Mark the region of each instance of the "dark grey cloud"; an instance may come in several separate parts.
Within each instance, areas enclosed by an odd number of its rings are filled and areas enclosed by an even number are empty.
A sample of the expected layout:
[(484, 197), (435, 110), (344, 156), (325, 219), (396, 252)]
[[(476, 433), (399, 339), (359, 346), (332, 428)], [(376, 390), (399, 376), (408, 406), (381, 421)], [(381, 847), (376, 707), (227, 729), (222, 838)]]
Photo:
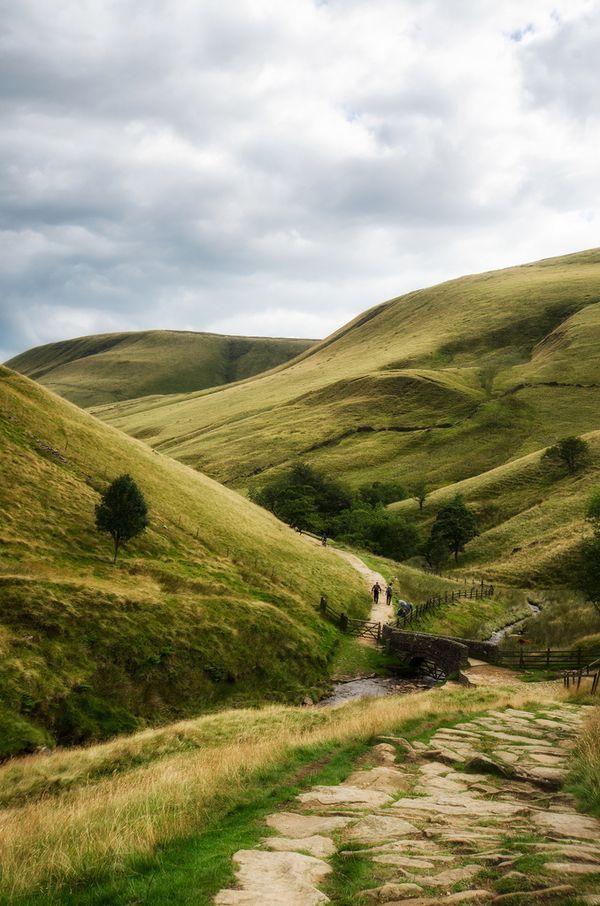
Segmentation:
[(597, 244), (598, 117), (593, 90), (599, 76), (596, 54), (600, 3), (595, 0), (471, 0), (410, 2), (406, 0), (287, 0), (237, 0), (233, 5), (209, 0), (126, 0), (114, 5), (98, 0), (0, 1), (0, 239), (3, 249), (0, 277), (0, 355), (5, 357), (36, 343), (89, 332), (156, 327), (314, 336), (324, 334), (381, 299), (470, 270), (485, 269)]

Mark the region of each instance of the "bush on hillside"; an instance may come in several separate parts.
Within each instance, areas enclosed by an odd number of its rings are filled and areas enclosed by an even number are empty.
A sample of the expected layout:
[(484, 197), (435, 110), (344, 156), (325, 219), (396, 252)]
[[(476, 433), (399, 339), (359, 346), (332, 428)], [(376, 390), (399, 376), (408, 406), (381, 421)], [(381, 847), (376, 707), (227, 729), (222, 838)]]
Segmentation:
[(583, 438), (576, 436), (568, 436), (558, 441), (556, 445), (548, 448), (542, 456), (542, 465), (546, 464), (552, 467), (560, 467), (565, 468), (572, 475), (585, 465), (589, 454), (589, 445)]
[(578, 587), (585, 595), (587, 600), (593, 604), (598, 613), (600, 613), (600, 489), (596, 489), (591, 495), (586, 506), (585, 517), (593, 532), (593, 536), (582, 543), (580, 550), (580, 560), (577, 581)]

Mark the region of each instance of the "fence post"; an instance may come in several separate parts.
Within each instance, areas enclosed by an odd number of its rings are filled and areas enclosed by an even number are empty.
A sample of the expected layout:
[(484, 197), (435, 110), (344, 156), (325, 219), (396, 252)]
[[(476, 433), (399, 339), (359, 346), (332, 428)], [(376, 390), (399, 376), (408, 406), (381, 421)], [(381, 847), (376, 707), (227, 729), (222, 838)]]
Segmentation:
[(577, 667), (579, 668), (581, 665), (581, 655), (582, 651), (581, 647), (578, 647), (577, 652)]
[(547, 649), (546, 658), (546, 665), (547, 669), (549, 668), (550, 664), (550, 654), (551, 650), (549, 646)]
[(325, 597), (321, 596), (319, 605), (319, 609), (322, 614), (325, 614), (327, 606), (327, 601)]
[(447, 603), (448, 601), (448, 593), (446, 590), (444, 598), (444, 603)]
[(341, 612), (339, 620), (340, 624), (340, 628), (342, 632), (347, 632), (348, 628), (348, 616), (343, 612)]
[(519, 666), (522, 667), (524, 666), (524, 656), (523, 647), (522, 645), (520, 649), (519, 660)]

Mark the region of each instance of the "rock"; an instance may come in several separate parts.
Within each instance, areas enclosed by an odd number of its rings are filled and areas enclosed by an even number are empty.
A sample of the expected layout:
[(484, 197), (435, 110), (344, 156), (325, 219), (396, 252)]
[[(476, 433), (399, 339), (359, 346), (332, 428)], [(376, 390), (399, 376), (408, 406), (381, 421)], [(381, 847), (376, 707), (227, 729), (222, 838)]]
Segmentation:
[(413, 897), (422, 892), (423, 888), (415, 883), (408, 882), (404, 883), (389, 883), (382, 886), (379, 890), (379, 903), (387, 903), (391, 900), (401, 897)]
[(368, 844), (397, 839), (410, 834), (418, 835), (419, 832), (415, 826), (401, 818), (372, 815), (362, 818), (352, 828), (348, 829), (344, 837), (361, 843)]
[(387, 904), (391, 900), (396, 900), (400, 897), (413, 897), (424, 891), (417, 883), (406, 883), (387, 883), (380, 887), (362, 891), (360, 892), (359, 897), (363, 897), (377, 903), (383, 903)]
[(342, 784), (337, 786), (317, 786), (297, 797), (300, 802), (309, 807), (338, 806), (347, 806), (353, 808), (378, 808), (390, 802), (392, 797), (388, 794), (377, 790), (362, 789), (348, 785)]
[(312, 706), (314, 703), (312, 699), (310, 696), (306, 696), (303, 700), (302, 705), (305, 706)]
[(311, 856), (288, 852), (283, 853), (252, 850), (241, 850), (232, 857), (237, 870), (239, 889), (221, 890), (214, 899), (216, 906), (254, 906), (267, 903), (271, 906), (314, 906), (329, 902), (328, 897), (315, 886), (322, 882), (332, 868), (324, 862)]
[(600, 820), (574, 813), (569, 813), (549, 811), (533, 811), (532, 818), (539, 828), (545, 831), (549, 831), (560, 836), (595, 841), (600, 840)]
[(346, 827), (354, 819), (335, 816), (328, 817), (305, 815), (287, 812), (280, 812), (267, 817), (266, 822), (268, 826), (276, 830), (281, 834), (291, 838), (299, 838), (326, 833)]
[(467, 796), (437, 796), (439, 797), (403, 798), (394, 803), (394, 807), (408, 812), (417, 811), (433, 812), (444, 815), (464, 815), (472, 819), (479, 817), (498, 816), (513, 816), (524, 813), (528, 810), (520, 804), (515, 804), (508, 802), (498, 802), (474, 798)]
[(422, 881), (428, 886), (439, 887), (451, 887), (455, 883), (471, 879), (482, 870), (480, 865), (469, 864), (455, 869), (449, 869), (434, 876), (429, 876)]
[(534, 899), (547, 899), (559, 896), (567, 896), (576, 892), (574, 888), (570, 885), (561, 885), (559, 886), (542, 888), (535, 890), (528, 890), (512, 892), (495, 896), (492, 901), (492, 904), (505, 904), (508, 906), (512, 903), (521, 904), (524, 899), (528, 902)]
[(412, 857), (398, 852), (378, 852), (373, 855), (373, 861), (378, 863), (397, 866), (402, 868), (424, 870), (436, 868), (434, 862), (424, 859)]
[(543, 865), (545, 870), (563, 874), (585, 874), (598, 873), (598, 863), (574, 862), (548, 862)]
[(347, 785), (361, 789), (370, 789), (392, 794), (402, 791), (408, 790), (412, 784), (412, 778), (403, 772), (391, 767), (381, 766), (367, 770), (355, 772), (347, 778), (346, 783)]
[(371, 751), (380, 765), (394, 765), (396, 762), (396, 750), (394, 746), (387, 742), (381, 742), (374, 746)]
[(483, 889), (450, 894), (446, 896), (426, 897), (420, 897), (389, 902), (386, 906), (453, 906), (453, 904), (472, 903), (481, 903), (489, 900), (492, 895), (490, 891)]
[(336, 847), (330, 838), (318, 835), (304, 837), (273, 837), (267, 838), (263, 841), (263, 845), (272, 850), (286, 852), (284, 851), (295, 852), (303, 851), (318, 858), (324, 859), (329, 857), (336, 851)]

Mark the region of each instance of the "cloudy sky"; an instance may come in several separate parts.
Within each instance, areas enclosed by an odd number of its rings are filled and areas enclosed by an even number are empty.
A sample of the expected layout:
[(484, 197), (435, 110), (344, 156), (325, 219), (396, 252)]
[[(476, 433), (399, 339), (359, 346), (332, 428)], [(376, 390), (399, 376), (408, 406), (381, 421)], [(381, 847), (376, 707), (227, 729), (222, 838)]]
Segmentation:
[(600, 0), (202, 0), (0, 0), (0, 230), (0, 360), (32, 345), (89, 333), (157, 327), (287, 336), (323, 336), (365, 308), (397, 294), (453, 276), (599, 245), (600, 148)]

